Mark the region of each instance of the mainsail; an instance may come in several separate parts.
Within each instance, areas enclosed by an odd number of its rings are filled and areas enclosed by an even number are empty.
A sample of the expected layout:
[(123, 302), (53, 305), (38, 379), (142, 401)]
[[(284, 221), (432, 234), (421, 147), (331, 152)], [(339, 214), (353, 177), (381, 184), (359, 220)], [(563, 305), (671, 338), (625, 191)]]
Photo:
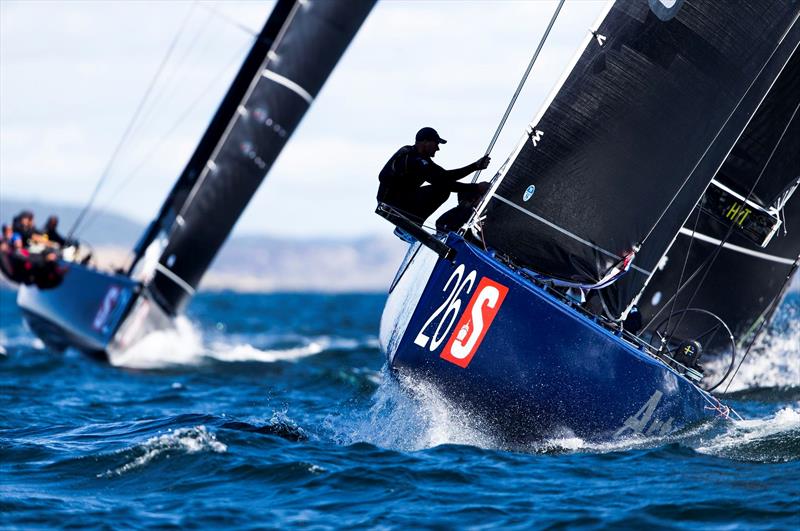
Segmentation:
[[(748, 341), (775, 308), (788, 276), (793, 273), (800, 251), (800, 192), (797, 188), (800, 175), (800, 53), (797, 49), (716, 176), (700, 205), (695, 209), (639, 299), (639, 309), (652, 330), (672, 318), (672, 325), (682, 324), (676, 335), (695, 336), (691, 318), (680, 320), (679, 316), (687, 307), (702, 308), (712, 312), (726, 323), (738, 342)], [(774, 236), (763, 247), (744, 227), (759, 210), (776, 211), (778, 223)], [(717, 209), (719, 190), (729, 190), (740, 197), (732, 196)], [(763, 217), (764, 232), (771, 230), (769, 217)], [(716, 200), (712, 203), (708, 196), (713, 194)], [(661, 332), (673, 332), (660, 327)]]
[(376, 0), (279, 0), (184, 171), (163, 205), (158, 215), (137, 245), (131, 270), (134, 274), (144, 266), (145, 253), (159, 257), (149, 283), (150, 292), (163, 308), (173, 314), (179, 312), (186, 303), (237, 220), (373, 6)]
[(657, 0), (615, 3), (588, 37), (577, 61), (540, 115), (531, 123), (478, 216), (485, 243), (518, 265), (559, 280), (589, 285), (597, 285), (633, 251), (637, 251), (630, 273), (603, 291), (609, 314), (619, 317), (641, 289), (749, 121), (800, 40), (799, 4), (790, 0), (733, 3), (710, 0), (680, 0), (667, 7)]

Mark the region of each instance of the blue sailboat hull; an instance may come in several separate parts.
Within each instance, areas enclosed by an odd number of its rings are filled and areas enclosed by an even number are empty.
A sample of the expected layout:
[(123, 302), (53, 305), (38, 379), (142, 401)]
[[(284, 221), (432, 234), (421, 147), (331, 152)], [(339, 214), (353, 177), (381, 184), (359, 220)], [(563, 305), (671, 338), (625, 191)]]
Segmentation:
[(146, 289), (138, 282), (124, 275), (101, 271), (80, 264), (63, 262), (64, 273), (61, 282), (54, 288), (42, 289), (34, 285), (21, 285), (18, 292), (17, 303), (29, 327), (50, 349), (59, 351), (72, 347), (102, 361), (111, 361), (116, 352), (122, 352), (153, 331), (173, 328), (172, 320), (151, 298)]
[(591, 317), (569, 306), (458, 236), (451, 234), (447, 243), (457, 252), (453, 263), (439, 258), (425, 247), (413, 246), (391, 290), (381, 325), (381, 343), (393, 370), (432, 384), (452, 405), (478, 417), (481, 423), (510, 441), (523, 442), (557, 436), (576, 436), (586, 440), (607, 440), (634, 434), (665, 435), (716, 415), (717, 401), (666, 364), (593, 321)]

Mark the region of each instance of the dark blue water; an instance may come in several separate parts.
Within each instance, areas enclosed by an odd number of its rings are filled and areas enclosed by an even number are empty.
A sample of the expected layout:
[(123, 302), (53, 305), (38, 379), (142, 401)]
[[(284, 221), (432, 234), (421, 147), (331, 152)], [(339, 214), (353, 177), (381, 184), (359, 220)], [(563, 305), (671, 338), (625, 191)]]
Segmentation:
[(271, 528), (288, 526), (390, 528), (577, 528), (796, 529), (800, 519), (800, 381), (797, 317), (800, 299), (796, 294), (784, 305), (776, 334), (756, 362), (744, 367), (732, 404), (747, 421), (713, 423), (670, 438), (591, 446), (579, 440), (554, 440), (520, 453), (493, 446), (491, 434), (481, 433), (424, 387), (405, 393), (384, 374), (376, 337), (383, 296), (363, 296), (203, 294), (192, 303), (188, 321), (180, 335), (158, 337), (120, 361), (126, 368), (98, 364), (74, 352), (59, 354), (47, 351), (23, 328), (11, 292), (0, 292), (0, 430), (0, 528), (69, 527), (178, 527)]

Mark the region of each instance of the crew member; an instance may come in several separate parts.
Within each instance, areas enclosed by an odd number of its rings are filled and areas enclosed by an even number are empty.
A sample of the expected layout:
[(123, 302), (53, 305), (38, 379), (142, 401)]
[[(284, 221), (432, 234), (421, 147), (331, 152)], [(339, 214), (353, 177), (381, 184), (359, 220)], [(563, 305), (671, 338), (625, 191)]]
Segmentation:
[(59, 233), (57, 229), (58, 223), (58, 217), (54, 215), (50, 215), (47, 220), (45, 227), (45, 234), (50, 242), (62, 247), (65, 246), (66, 242), (65, 238)]
[[(417, 132), (414, 145), (408, 145), (401, 148), (389, 159), (379, 174), (380, 183), (377, 198), (379, 202), (392, 206), (414, 222), (420, 225), (447, 200), (452, 192), (458, 193), (460, 206), (441, 216), (448, 219), (447, 229), (465, 223), (472, 209), (463, 209), (464, 204), (474, 205), (489, 189), (489, 183), (461, 183), (457, 181), (478, 170), (487, 168), (491, 159), (486, 156), (460, 169), (446, 170), (432, 161), (441, 144), (446, 143), (432, 127), (424, 127)], [(456, 216), (452, 214), (460, 208)]]
[(39, 238), (33, 222), (34, 216), (32, 212), (26, 210), (23, 211), (14, 218), (12, 225), (13, 231), (19, 235), (21, 239), (23, 247), (27, 247), (36, 240)]

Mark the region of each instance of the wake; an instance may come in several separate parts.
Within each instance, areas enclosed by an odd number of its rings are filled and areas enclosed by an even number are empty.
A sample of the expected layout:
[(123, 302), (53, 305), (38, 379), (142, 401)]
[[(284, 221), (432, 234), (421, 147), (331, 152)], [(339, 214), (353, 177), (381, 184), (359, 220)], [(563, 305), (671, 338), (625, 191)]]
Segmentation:
[(112, 354), (109, 360), (111, 365), (122, 368), (151, 370), (167, 368), (200, 366), (214, 362), (231, 363), (254, 362), (266, 363), (285, 362), (296, 362), (332, 350), (353, 350), (361, 348), (374, 348), (374, 340), (360, 340), (328, 336), (307, 337), (293, 334), (281, 335), (260, 335), (256, 338), (260, 344), (275, 345), (275, 348), (259, 348), (252, 345), (246, 338), (234, 338), (222, 336), (210, 341), (205, 341), (201, 330), (186, 317), (180, 316), (174, 320), (174, 328), (151, 333), (125, 351)]

